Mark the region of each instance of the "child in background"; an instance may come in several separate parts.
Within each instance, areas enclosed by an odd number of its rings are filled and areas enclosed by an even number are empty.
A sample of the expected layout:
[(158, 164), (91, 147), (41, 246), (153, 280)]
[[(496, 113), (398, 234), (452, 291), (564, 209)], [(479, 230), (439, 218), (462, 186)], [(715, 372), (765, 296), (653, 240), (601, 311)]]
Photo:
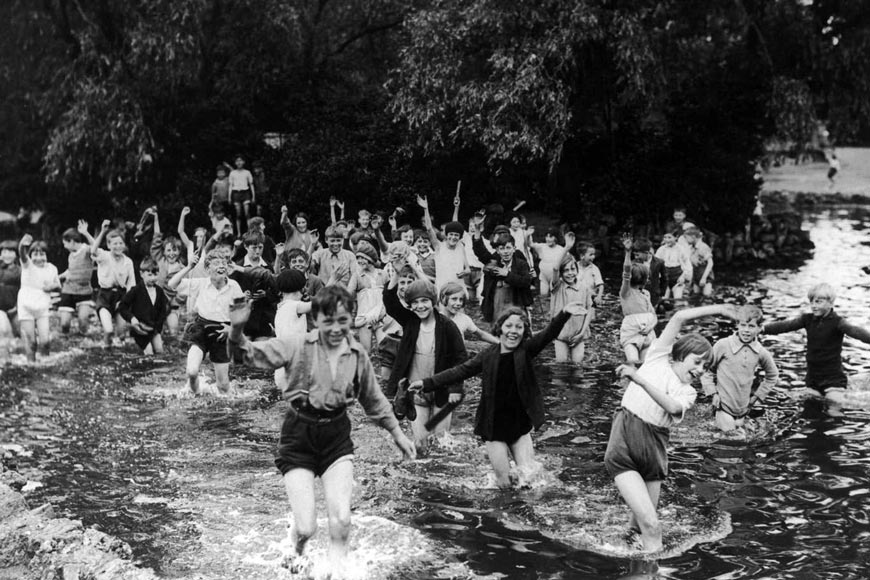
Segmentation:
[(168, 301), (170, 309), (165, 321), (169, 335), (176, 336), (179, 326), (179, 313), (180, 305), (176, 299), (176, 294), (173, 290), (168, 288), (167, 281), (185, 266), (182, 260), (182, 241), (178, 238), (171, 236), (164, 238), (159, 223), (158, 213), (153, 211), (153, 236), (151, 244), (151, 258), (157, 266), (159, 271), (157, 280), (157, 284), (165, 295)]
[(261, 258), (264, 247), (264, 235), (257, 230), (250, 230), (244, 235), (243, 242), (246, 253), (240, 261), (229, 265), (232, 270), (230, 278), (236, 281), (248, 297), (252, 300), (251, 311), (245, 331), (248, 336), (254, 339), (273, 336), (273, 324), (279, 297), (271, 270), (271, 265)]
[(593, 262), (596, 256), (596, 252), (595, 248), (592, 244), (585, 242), (575, 245), (578, 265), (578, 281), (588, 288), (591, 297), (593, 306), (588, 315), (591, 317), (591, 321), (595, 319), (595, 309), (600, 303), (603, 297), (604, 285), (603, 278), (599, 269)]
[[(382, 381), (386, 382), (389, 378), (394, 365), (403, 333), (401, 324), (392, 317), (386, 314), (385, 308), (381, 320), (381, 337), (378, 344), (378, 357), (380, 361), (379, 376)], [(403, 307), (408, 308), (405, 294), (408, 287), (414, 282), (418, 280), (418, 275), (412, 266), (406, 265), (398, 273), (398, 281), (396, 287), (398, 299)], [(392, 266), (388, 263), (392, 273)], [(388, 279), (393, 279), (391, 274)]]
[[(437, 297), (434, 285), (426, 280), (415, 281), (406, 289), (405, 296), (409, 308), (404, 307), (398, 298), (397, 289), (399, 273), (406, 264), (398, 258), (394, 264), (394, 275), (382, 294), (385, 311), (403, 327), (402, 338), (385, 391), (388, 396), (396, 394), (400, 380), (405, 379), (410, 382), (430, 376), (435, 373), (454, 366), (466, 359), (466, 351), (464, 341), (456, 325), (435, 310)], [(414, 410), (410, 415), (415, 446), (424, 452), (428, 445), (429, 432), (424, 425), (449, 403), (456, 403), (461, 399), (462, 386), (460, 382), (448, 385), (434, 393), (414, 395)], [(451, 418), (449, 414), (432, 430), (438, 435), (449, 432)]]
[(701, 231), (696, 227), (690, 225), (684, 232), (685, 246), (688, 251), (692, 269), (692, 275), (691, 277), (693, 293), (700, 293), (704, 296), (711, 296), (713, 292), (712, 280), (713, 278), (713, 254), (710, 246), (703, 242)]
[(549, 296), (551, 289), (556, 285), (562, 260), (565, 252), (570, 251), (575, 241), (573, 233), (569, 232), (565, 234), (565, 245), (561, 246), (557, 242), (561, 236), (558, 228), (549, 228), (545, 235), (545, 243), (530, 242), (530, 247), (535, 253), (539, 260), (538, 268), (539, 272), (540, 294), (543, 298)]
[(245, 160), (241, 155), (237, 155), (234, 161), (235, 167), (230, 173), (228, 178), (229, 182), (230, 199), (233, 205), (235, 211), (236, 225), (236, 235), (241, 236), (243, 231), (242, 227), (251, 216), (251, 205), (256, 203), (256, 192), (253, 177), (250, 171), (245, 168)]
[[(125, 244), (121, 233), (116, 230), (109, 231), (111, 220), (104, 220), (101, 225), (101, 229), (96, 239), (89, 234), (87, 222), (80, 220), (78, 230), (90, 243), (91, 258), (97, 264), (97, 275), (99, 287), (96, 294), (95, 307), (102, 326), (105, 346), (110, 346), (117, 326), (118, 336), (123, 336), (124, 322), (118, 311), (118, 306), (124, 294), (134, 286), (136, 282), (132, 260), (125, 255)], [(103, 250), (100, 246), (105, 236), (109, 251)]]
[(835, 403), (842, 402), (844, 391), (847, 386), (848, 380), (842, 365), (842, 349), (844, 336), (848, 336), (870, 344), (870, 331), (850, 323), (838, 315), (833, 308), (837, 293), (831, 285), (822, 283), (814, 286), (808, 292), (811, 312), (802, 314), (790, 319), (765, 324), (762, 331), (767, 334), (778, 334), (805, 329), (807, 342), (806, 361), (807, 367), (805, 385), (819, 395)]
[(521, 474), (530, 475), (537, 467), (530, 430), (540, 428), (545, 419), (542, 393), (536, 381), (533, 360), (560, 332), (564, 325), (572, 315), (580, 314), (583, 307), (578, 304), (568, 304), (541, 332), (531, 335), (525, 310), (512, 306), (500, 312), (493, 329), (500, 342), (487, 347), (472, 359), (431, 376), (417, 378), (408, 386), (411, 391), (422, 394), (439, 391), (449, 385), (455, 384), (482, 373), (480, 400), (476, 414), (474, 433), (485, 441), (488, 457), (495, 473), (496, 485), (502, 488), (511, 487), (510, 460), (514, 460)]
[(564, 309), (567, 304), (578, 304), (582, 307), (566, 321), (554, 342), (555, 354), (556, 361), (562, 362), (570, 361), (576, 363), (582, 363), (585, 355), (585, 344), (591, 319), (590, 313), (592, 309), (592, 296), (587, 286), (578, 282), (578, 264), (570, 254), (563, 250), (561, 261), (558, 270), (558, 276), (552, 288), (549, 313), (552, 320)]
[(619, 341), (624, 351), (627, 365), (638, 367), (643, 361), (647, 350), (655, 339), (655, 327), (658, 320), (648, 292), (645, 288), (649, 274), (647, 267), (642, 264), (634, 263), (632, 258), (633, 242), (630, 236), (623, 237), (624, 253), (622, 280), (619, 297), (624, 319), (621, 324)]
[[(282, 295), (282, 299), (277, 308), (274, 320), (275, 337), (284, 340), (296, 340), (304, 337), (308, 330), (307, 317), (311, 311), (311, 302), (302, 300), (302, 293), (305, 287), (306, 281), (304, 274), (298, 270), (292, 268), (283, 270), (276, 278), (276, 288)], [(286, 374), (283, 367), (274, 370), (274, 378), (276, 385), (284, 392), (290, 388), (286, 383)]]
[(479, 340), (491, 344), (499, 344), (499, 339), (491, 334), (479, 328), (474, 322), (464, 311), (467, 293), (464, 286), (457, 282), (447, 282), (441, 289), (439, 293), (439, 312), (456, 325), (464, 339), (467, 333), (476, 336)]
[[(247, 232), (261, 234), (263, 238), (263, 247), (261, 252), (261, 256), (267, 267), (271, 270), (275, 262), (277, 255), (276, 245), (273, 239), (265, 233), (265, 220), (261, 217), (256, 216), (250, 218), (247, 222)], [(244, 257), (246, 251), (241, 243), (236, 249), (232, 260), (238, 264)]]
[(216, 167), (216, 178), (211, 187), (211, 197), (209, 205), (218, 204), (224, 207), (228, 207), (230, 202), (228, 171), (232, 169), (228, 164), (224, 163)]
[(12, 240), (0, 241), (0, 341), (3, 341), (3, 351), (6, 352), (6, 340), (18, 334), (17, 311), (17, 298), (20, 287), (21, 270), (18, 262), (17, 243)]
[(633, 245), (632, 256), (632, 262), (646, 266), (649, 272), (649, 277), (645, 288), (649, 291), (650, 300), (654, 308), (658, 309), (662, 299), (663, 295), (667, 290), (668, 286), (664, 262), (653, 255), (652, 244), (650, 240), (646, 238), (636, 238)]
[[(434, 282), (438, 291), (448, 282), (460, 282), (470, 272), (465, 256), (465, 251), (461, 244), (461, 239), (465, 229), (459, 221), (448, 222), (444, 227), (445, 234), (444, 241), (439, 240), (438, 233), (435, 229), (429, 211), (428, 201), (426, 197), (417, 195), (417, 204), (424, 209), (423, 223), (428, 232), (430, 245), (434, 250)], [(424, 272), (426, 267), (424, 262)]]
[(294, 269), (302, 273), (305, 277), (306, 282), (302, 294), (302, 300), (309, 301), (326, 285), (319, 277), (311, 275), (310, 268), (310, 256), (302, 248), (290, 248), (289, 251), (286, 247), (277, 260), (278, 266), (275, 270), (279, 273), (288, 268)]
[(303, 212), (299, 212), (294, 216), (292, 224), (288, 217), (288, 207), (284, 204), (281, 208), (281, 214), (280, 223), (285, 233), (284, 249), (287, 250), (298, 248), (304, 250), (309, 256), (319, 248), (319, 236), (314, 232), (309, 230), (309, 220), (308, 215)]
[(483, 319), (488, 322), (492, 322), (496, 313), (510, 306), (525, 309), (532, 304), (531, 286), (533, 281), (528, 263), (521, 253), (515, 249), (513, 239), (509, 234), (504, 233), (496, 235), (493, 245), (495, 252), (489, 252), (484, 243), (478, 226), (473, 233), (473, 247), (475, 253), (484, 265), (484, 284), (482, 308)]
[(677, 237), (670, 231), (663, 234), (662, 245), (656, 250), (655, 257), (663, 261), (665, 268), (665, 275), (667, 282), (667, 289), (665, 293), (665, 298), (682, 299), (685, 285), (692, 280), (692, 266), (689, 253), (683, 245), (677, 243)]
[(356, 299), (358, 311), (354, 321), (354, 327), (358, 329), (359, 335), (359, 341), (367, 353), (371, 352), (378, 322), (384, 309), (382, 299), (383, 289), (387, 281), (383, 270), (379, 269), (378, 253), (372, 245), (365, 241), (361, 241), (357, 244), (356, 255), (359, 268)]
[(212, 203), (209, 207), (209, 216), (212, 227), (212, 233), (216, 234), (226, 232), (233, 233), (233, 227), (232, 223), (226, 215), (226, 207), (224, 204), (216, 203)]
[(411, 249), (416, 256), (419, 265), (428, 280), (434, 284), (436, 279), (437, 269), (434, 250), (433, 252), (428, 233), (420, 229), (413, 229), (414, 241)]
[(254, 186), (253, 189), (256, 193), (256, 201), (252, 203), (255, 208), (257, 216), (264, 216), (264, 209), (268, 207), (270, 199), (270, 186), (263, 167), (261, 161), (255, 161), (252, 165), (253, 182)]
[(195, 395), (200, 393), (199, 372), (204, 356), (208, 354), (214, 367), (216, 382), (219, 390), (225, 394), (230, 392), (229, 373), (229, 359), (226, 340), (229, 332), (230, 306), (234, 300), (243, 299), (245, 295), (237, 282), (228, 278), (228, 253), (224, 250), (216, 249), (208, 252), (204, 259), (207, 278), (184, 278), (197, 262), (195, 255), (191, 261), (168, 282), (168, 286), (182, 294), (196, 297), (193, 305), (194, 319), (185, 327), (184, 338), (190, 342), (187, 358), (187, 385)]
[(295, 574), (308, 564), (301, 558), (306, 545), (316, 531), (317, 523), (314, 484), (316, 476), (321, 478), (327, 507), (330, 537), (328, 560), (336, 577), (344, 577), (349, 535), (353, 481), (353, 445), (347, 407), (358, 399), (370, 419), (389, 432), (406, 459), (412, 459), (417, 455), (414, 446), (404, 434), (378, 384), (369, 357), (352, 337), (350, 331), (355, 307), (352, 295), (341, 286), (327, 286), (315, 297), (311, 304), (317, 330), (294, 340), (272, 339), (254, 344), (246, 341), (242, 333), (248, 311), (245, 302), (233, 308), (230, 344), (235, 359), (259, 368), (272, 369), (283, 367), (288, 378), (282, 394), (290, 403), (282, 426), (276, 463), (283, 477), (294, 520), (291, 530), (294, 552), (287, 566)]
[[(67, 270), (59, 275), (62, 282), (61, 299), (58, 307), (61, 331), (67, 335), (71, 328), (73, 313), (77, 313), (78, 325), (78, 330), (81, 335), (87, 335), (90, 323), (90, 316), (94, 313), (93, 290), (91, 283), (94, 266), (89, 247), (85, 240), (85, 236), (75, 229), (69, 228), (62, 235), (62, 243), (69, 254)], [(79, 228), (84, 223), (79, 221)]]
[(335, 226), (329, 226), (325, 233), (326, 247), (315, 252), (311, 257), (312, 269), (326, 285), (334, 275), (335, 283), (345, 286), (353, 295), (355, 291), (358, 268), (356, 257), (351, 251), (343, 249), (344, 238), (339, 228)]
[[(739, 308), (736, 314), (737, 328), (733, 335), (719, 340), (713, 346), (711, 363), (701, 379), (705, 394), (713, 396), (713, 405), (716, 410), (715, 420), (718, 428), (724, 432), (729, 432), (743, 425), (744, 419), (755, 404), (764, 401), (767, 395), (778, 382), (778, 369), (770, 353), (756, 339), (762, 329), (761, 323), (762, 313), (757, 306), (747, 305)], [(763, 369), (764, 379), (753, 394), (752, 390), (757, 368)]]
[(124, 295), (119, 306), (119, 313), (130, 325), (131, 335), (136, 343), (145, 355), (162, 354), (163, 350), (163, 343), (161, 333), (165, 321), (170, 311), (169, 301), (163, 290), (159, 285), (161, 271), (155, 260), (151, 258), (146, 258), (140, 264), (140, 273), (142, 281)]
[(732, 318), (736, 317), (736, 308), (729, 305), (716, 305), (680, 310), (674, 314), (658, 339), (653, 342), (642, 366), (638, 370), (629, 365), (621, 365), (617, 370), (620, 375), (629, 378), (630, 382), (622, 398), (620, 409), (615, 414), (604, 459), (607, 470), (614, 479), (616, 486), (632, 513), (629, 524), (629, 534), (639, 533), (643, 550), (649, 552), (659, 551), (662, 547), (662, 533), (657, 513), (661, 484), (668, 474), (667, 446), (669, 439), (669, 428), (683, 419), (686, 412), (695, 403), (696, 393), (691, 383), (702, 374), (710, 357), (711, 345), (702, 335), (691, 333), (677, 339), (678, 334), (684, 323), (704, 316), (722, 315)]
[(26, 355), (29, 361), (36, 362), (36, 346), (44, 357), (50, 354), (50, 317), (51, 299), (50, 292), (61, 289), (61, 285), (57, 268), (47, 261), (47, 245), (41, 241), (33, 242), (31, 234), (26, 234), (19, 243), (19, 254), (21, 258), (21, 284), (17, 299), (17, 312)]

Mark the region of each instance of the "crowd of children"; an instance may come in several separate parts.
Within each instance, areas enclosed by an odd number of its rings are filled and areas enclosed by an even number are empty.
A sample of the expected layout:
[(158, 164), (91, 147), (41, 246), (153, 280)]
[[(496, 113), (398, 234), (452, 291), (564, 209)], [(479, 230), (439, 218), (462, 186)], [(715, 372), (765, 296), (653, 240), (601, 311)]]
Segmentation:
[[(521, 215), (513, 215), (507, 224), (495, 223), (480, 209), (464, 224), (459, 221), (460, 195), (454, 197), (452, 220), (436, 225), (426, 197), (416, 197), (424, 216), (420, 224), (400, 224), (406, 212), (399, 208), (390, 213), (359, 210), (357, 222), (344, 220), (345, 203), (330, 198), (330, 221), (321, 238), (305, 213), (282, 207), (279, 224), (286, 237), (277, 244), (265, 232), (266, 221), (257, 215), (258, 193), (269, 191), (260, 168), (255, 179), (239, 156), (234, 167), (219, 165), (209, 204), (211, 227), (187, 236), (187, 206), (180, 213), (176, 236), (162, 233), (156, 208), (146, 209), (134, 233), (105, 219), (94, 237), (84, 220), (62, 233), (69, 266), (61, 274), (47, 259), (47, 245), (30, 237), (0, 243), (0, 333), (7, 344), (19, 332), (30, 361), (50, 352), (52, 307), (56, 302), (61, 332), (89, 333), (91, 313), (99, 319), (102, 343), (111, 348), (127, 335), (146, 355), (164, 351), (163, 338), (181, 334), (187, 345), (187, 389), (202, 395), (201, 365), (209, 357), (220, 393), (231, 393), (230, 361), (275, 370), (275, 380), (290, 405), (281, 431), (277, 465), (283, 475), (295, 517), (294, 537), (299, 555), (316, 526), (312, 481), (320, 476), (326, 491), (332, 555), (340, 559), (347, 550), (353, 449), (346, 407), (357, 399), (375, 422), (388, 430), (405, 457), (413, 457), (450, 429), (452, 410), (464, 399), (464, 380), (480, 374), (482, 387), (473, 430), (484, 442), (499, 487), (512, 486), (511, 460), (520, 472), (535, 467), (531, 432), (545, 421), (543, 394), (535, 374), (535, 357), (553, 341), (556, 361), (582, 362), (596, 311), (603, 307), (604, 279), (595, 263), (596, 247), (567, 231), (552, 228), (538, 241)], [(617, 340), (626, 358), (618, 370), (628, 384), (614, 420), (604, 462), (632, 513), (631, 524), (646, 551), (661, 549), (661, 532), (656, 512), (661, 482), (667, 477), (668, 428), (680, 421), (697, 396), (692, 383), (700, 378), (705, 393), (713, 396), (716, 425), (725, 432), (739, 428), (753, 405), (760, 404), (778, 380), (777, 364), (757, 339), (761, 332), (807, 331), (807, 386), (831, 398), (841, 395), (847, 381), (839, 358), (844, 335), (870, 343), (870, 334), (833, 313), (834, 290), (823, 283), (810, 291), (812, 313), (763, 325), (758, 307), (707, 306), (677, 310), (658, 337), (655, 331), (664, 305), (689, 293), (711, 296), (715, 256), (700, 231), (678, 207), (656, 250), (649, 239), (624, 236), (622, 277), (618, 293), (623, 319)], [(714, 314), (738, 321), (735, 334), (712, 345), (699, 334), (678, 335), (684, 322)], [(532, 334), (530, 310), (536, 292), (550, 303), (548, 325)], [(481, 320), (491, 324), (490, 333), (478, 326), (464, 310), (466, 303), (479, 303)], [(464, 340), (469, 333), (488, 345), (470, 357)], [(151, 249), (135, 262), (126, 254), (131, 242)], [(398, 420), (409, 418), (412, 438), (405, 437)], [(753, 391), (756, 369), (764, 371), (764, 381)], [(377, 372), (369, 354), (377, 353)]]

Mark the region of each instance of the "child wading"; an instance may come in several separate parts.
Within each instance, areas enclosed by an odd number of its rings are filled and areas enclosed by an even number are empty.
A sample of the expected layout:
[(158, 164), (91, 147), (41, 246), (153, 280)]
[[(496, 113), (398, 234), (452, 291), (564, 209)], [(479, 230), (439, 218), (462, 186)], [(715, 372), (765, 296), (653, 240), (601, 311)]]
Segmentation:
[(643, 361), (647, 350), (655, 338), (655, 328), (657, 321), (655, 310), (651, 302), (649, 293), (645, 288), (649, 275), (649, 271), (646, 265), (632, 262), (633, 240), (627, 236), (623, 241), (625, 251), (621, 286), (620, 291), (620, 302), (624, 318), (621, 325), (619, 342), (624, 351), (627, 363), (634, 366), (640, 365)]
[(669, 428), (683, 419), (685, 412), (695, 403), (696, 393), (690, 382), (702, 374), (710, 355), (711, 345), (702, 335), (691, 333), (677, 339), (678, 332), (686, 321), (710, 315), (724, 315), (732, 318), (736, 317), (736, 309), (728, 304), (687, 309), (675, 313), (658, 339), (654, 341), (640, 370), (628, 365), (619, 366), (618, 372), (631, 380), (622, 399), (620, 408), (615, 414), (604, 460), (607, 469), (626, 503), (632, 511), (629, 527), (631, 532), (639, 532), (644, 551), (659, 551), (662, 547), (662, 533), (657, 514), (657, 508), (661, 484), (668, 474), (667, 448), (669, 437)]
[(50, 352), (50, 313), (51, 301), (50, 292), (61, 289), (61, 284), (56, 267), (47, 261), (47, 245), (41, 241), (33, 242), (32, 237), (27, 233), (19, 243), (19, 254), (21, 258), (21, 284), (17, 299), (17, 313), (25, 349), (28, 360), (35, 361), (37, 340), (41, 354), (47, 356)]
[(499, 487), (510, 487), (510, 460), (512, 456), (520, 473), (530, 473), (535, 467), (533, 443), (530, 434), (533, 428), (538, 429), (544, 422), (543, 396), (535, 378), (533, 360), (559, 333), (571, 316), (585, 312), (585, 306), (578, 303), (566, 304), (545, 329), (531, 336), (525, 311), (516, 307), (510, 307), (500, 312), (492, 330), (500, 342), (483, 350), (471, 360), (430, 377), (415, 381), (408, 387), (413, 391), (433, 392), (451, 384), (458, 383), (478, 374), (482, 374), (482, 392), (476, 415), (474, 432), (486, 442), (486, 448)]
[(346, 407), (358, 398), (369, 418), (388, 431), (406, 459), (412, 459), (417, 455), (414, 446), (403, 433), (388, 401), (379, 388), (373, 367), (365, 351), (353, 338), (350, 331), (353, 320), (354, 300), (347, 290), (338, 286), (327, 286), (313, 298), (312, 307), (316, 329), (306, 335), (292, 339), (275, 338), (257, 343), (248, 342), (242, 333), (250, 308), (246, 301), (234, 304), (231, 314), (230, 346), (235, 359), (259, 368), (271, 369), (284, 368), (288, 380), (282, 388), (284, 397), (291, 402), (283, 422), (275, 463), (283, 476), (294, 519), (291, 535), (296, 550), (288, 563), (294, 573), (306, 564), (299, 558), (317, 526), (314, 479), (321, 477), (327, 508), (330, 538), (328, 561), (340, 570), (347, 553), (350, 529), (351, 499), (353, 484), (353, 444), (350, 437), (351, 424)]

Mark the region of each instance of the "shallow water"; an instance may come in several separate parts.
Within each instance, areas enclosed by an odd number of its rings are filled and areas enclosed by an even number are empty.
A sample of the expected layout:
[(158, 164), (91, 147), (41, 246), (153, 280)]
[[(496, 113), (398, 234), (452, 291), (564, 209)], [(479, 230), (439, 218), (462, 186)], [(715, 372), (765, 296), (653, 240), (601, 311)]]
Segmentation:
[[(546, 351), (538, 369), (550, 420), (536, 438), (536, 452), (545, 470), (524, 489), (508, 493), (490, 489), (485, 453), (471, 434), (473, 403), (459, 407), (452, 440), (413, 464), (400, 464), (388, 440), (355, 413), (357, 453), (354, 508), (361, 522), (353, 532), (368, 578), (499, 577), (527, 579), (651, 577), (684, 578), (863, 578), (870, 556), (870, 449), (870, 410), (829, 410), (802, 391), (804, 340), (800, 333), (764, 338), (781, 368), (782, 382), (769, 400), (768, 422), (750, 439), (719, 438), (707, 429), (709, 405), (702, 404), (672, 438), (671, 475), (663, 491), (661, 512), (672, 551), (656, 563), (638, 562), (616, 548), (601, 551), (601, 542), (618, 542), (627, 514), (601, 464), (613, 413), (621, 393), (612, 373), (617, 359), (615, 316), (600, 316), (584, 368), (554, 363)], [(7, 445), (2, 461), (31, 482), (27, 497), (34, 506), (44, 501), (130, 543), (138, 560), (168, 578), (198, 574), (206, 578), (286, 577), (276, 567), (286, 539), (286, 498), (270, 459), (282, 411), (267, 373), (233, 371), (243, 395), (235, 400), (178, 398), (175, 394), (183, 382), (182, 347), (174, 344), (161, 360), (141, 360), (131, 352), (91, 350), (49, 368), (7, 367), (0, 379), (0, 445)], [(870, 262), (865, 210), (846, 208), (817, 212), (804, 223), (817, 247), (813, 258), (793, 267), (721, 274), (719, 297), (758, 303), (771, 319), (791, 315), (804, 306), (806, 288), (823, 280), (841, 287), (836, 310), (858, 324), (868, 324), (870, 278), (859, 269)], [(849, 372), (870, 372), (870, 358), (863, 344), (848, 340), (844, 357)], [(713, 339), (729, 333), (727, 325), (708, 320), (699, 328)]]

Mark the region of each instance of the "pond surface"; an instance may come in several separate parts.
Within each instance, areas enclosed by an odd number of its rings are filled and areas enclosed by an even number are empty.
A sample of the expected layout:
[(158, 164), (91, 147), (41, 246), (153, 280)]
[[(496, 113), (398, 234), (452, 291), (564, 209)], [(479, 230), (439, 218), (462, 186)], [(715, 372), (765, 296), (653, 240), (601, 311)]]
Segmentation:
[[(617, 316), (609, 315), (594, 323), (595, 336), (583, 368), (553, 362), (551, 348), (540, 357), (539, 380), (546, 387), (549, 424), (536, 438), (536, 451), (547, 472), (531, 488), (509, 493), (488, 489), (486, 454), (471, 434), (474, 405), (459, 408), (453, 440), (413, 464), (399, 464), (387, 438), (355, 413), (356, 471), (355, 518), (380, 516), (396, 522), (399, 533), (374, 519), (353, 529), (361, 551), (401, 550), (397, 537), (421, 537), (405, 547), (428, 552), (413, 565), (402, 560), (368, 568), (367, 577), (433, 578), (470, 577), (530, 579), (652, 577), (691, 579), (770, 578), (866, 578), (870, 552), (870, 410), (831, 410), (803, 394), (804, 340), (802, 332), (763, 339), (779, 364), (783, 380), (768, 400), (770, 433), (747, 440), (714, 438), (690, 426), (674, 433), (670, 475), (662, 496), (663, 522), (677, 549), (656, 563), (602, 554), (588, 542), (618, 536), (628, 516), (601, 464), (612, 416), (622, 394), (615, 380)], [(162, 359), (142, 360), (133, 353), (87, 349), (50, 367), (8, 367), (0, 378), (0, 445), (5, 444), (4, 465), (21, 473), (31, 506), (50, 501), (61, 512), (130, 542), (138, 561), (166, 577), (241, 578), (289, 578), (275, 566), (287, 526), (286, 498), (270, 459), (283, 408), (266, 373), (233, 370), (243, 396), (236, 400), (179, 398), (176, 393), (183, 382), (183, 345), (174, 344)], [(768, 318), (791, 316), (806, 306), (806, 288), (823, 280), (840, 288), (836, 311), (857, 324), (870, 325), (870, 278), (860, 268), (870, 264), (870, 241), (864, 229), (870, 214), (858, 208), (823, 210), (805, 218), (816, 250), (812, 258), (791, 268), (725, 272), (716, 296), (759, 303)], [(849, 373), (870, 372), (870, 354), (862, 343), (848, 340), (843, 354)], [(730, 332), (728, 326), (709, 320), (699, 328), (713, 340)], [(710, 405), (701, 404), (690, 425), (703, 425)], [(693, 533), (717, 539), (694, 545)], [(619, 304), (611, 296), (610, 309), (617, 313)], [(471, 382), (472, 396), (480, 384)]]

